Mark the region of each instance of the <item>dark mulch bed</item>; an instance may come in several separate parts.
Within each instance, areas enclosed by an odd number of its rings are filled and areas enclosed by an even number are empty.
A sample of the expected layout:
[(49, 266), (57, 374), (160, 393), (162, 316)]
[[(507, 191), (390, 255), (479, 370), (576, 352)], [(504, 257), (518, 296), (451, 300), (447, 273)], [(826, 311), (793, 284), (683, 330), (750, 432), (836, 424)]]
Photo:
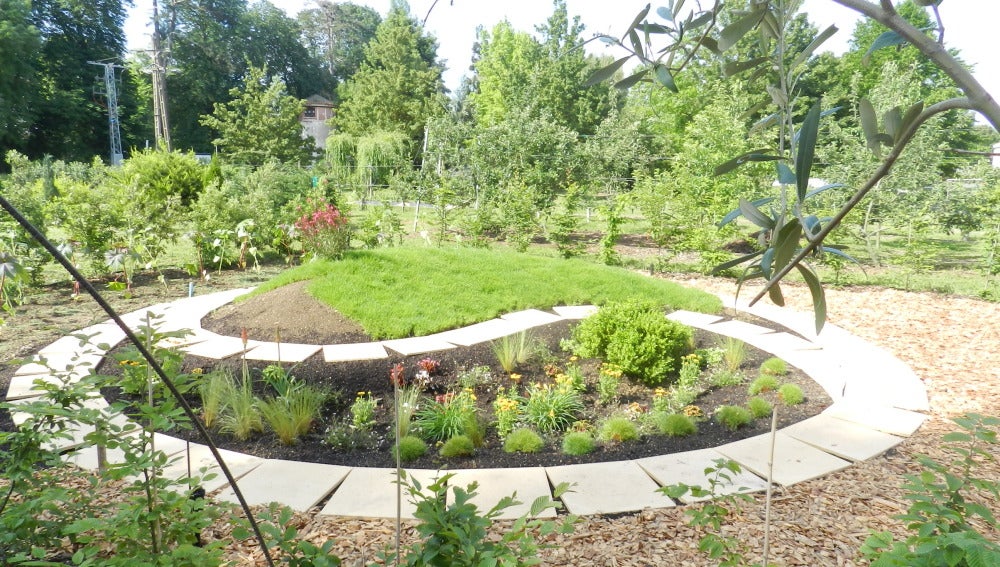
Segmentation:
[[(405, 364), (409, 376), (416, 370), (416, 361), (429, 355), (392, 356), (388, 359), (328, 364), (318, 354), (291, 368), (297, 379), (342, 393), (324, 408), (323, 421), (295, 446), (281, 445), (273, 434), (266, 433), (242, 442), (216, 431), (214, 438), (221, 447), (262, 457), (366, 467), (393, 467), (389, 429), (392, 389), (389, 377), (390, 369), (397, 363)], [(636, 442), (600, 446), (595, 452), (582, 456), (568, 456), (559, 452), (560, 438), (548, 438), (548, 450), (537, 454), (506, 453), (491, 426), (485, 443), (471, 458), (443, 459), (432, 447), (424, 457), (408, 464), (408, 468), (480, 468), (546, 466), (633, 459), (715, 446), (768, 432), (770, 419), (759, 419), (735, 432), (727, 430), (710, 418), (699, 423), (699, 433), (688, 437), (647, 436)], [(323, 443), (325, 431), (331, 422), (344, 418), (356, 392), (370, 392), (383, 401), (378, 408), (377, 445), (363, 450), (338, 451)], [(489, 343), (429, 354), (442, 364), (435, 383), (444, 388), (461, 370), (484, 365), (490, 366), (493, 379), (476, 390), (479, 408), (491, 408), (498, 389), (509, 385), (509, 379), (497, 362)], [(807, 397), (805, 403), (791, 407), (780, 406), (772, 393), (771, 400), (779, 412), (779, 428), (817, 414), (830, 404), (830, 400), (816, 383), (794, 368), (782, 381), (799, 383)], [(748, 396), (746, 385), (711, 390), (695, 402), (708, 415), (720, 404), (744, 405)], [(561, 322), (534, 329), (534, 336), (565, 362), (566, 355), (559, 350), (559, 341), (569, 336), (573, 322)], [(185, 372), (198, 368), (205, 372), (224, 367), (231, 369), (239, 377), (241, 362), (238, 356), (221, 361), (191, 357), (185, 358)], [(622, 406), (634, 401), (649, 405), (650, 389), (631, 385), (623, 380)], [(748, 354), (743, 367), (745, 376), (755, 378), (760, 362), (771, 356), (747, 345)], [(541, 362), (517, 369), (528, 380), (546, 379)], [(225, 315), (206, 318), (206, 327), (231, 334), (236, 330), (224, 323)], [(698, 348), (716, 345), (719, 337), (697, 331)], [(251, 374), (258, 379), (265, 364), (250, 362)], [(121, 393), (115, 389), (104, 389), (109, 400), (121, 399)], [(197, 442), (191, 430), (172, 433)], [(618, 408), (600, 408), (592, 423), (601, 416)], [(588, 376), (596, 376), (596, 362), (590, 361)], [(586, 404), (591, 409), (595, 395), (588, 392)], [(351, 336), (357, 341), (369, 340), (361, 332)], [(259, 394), (268, 393), (265, 385), (258, 380)], [(118, 371), (111, 365), (105, 365), (109, 374)], [(196, 405), (199, 401), (193, 396), (190, 401)], [(339, 336), (347, 339), (351, 332)]]

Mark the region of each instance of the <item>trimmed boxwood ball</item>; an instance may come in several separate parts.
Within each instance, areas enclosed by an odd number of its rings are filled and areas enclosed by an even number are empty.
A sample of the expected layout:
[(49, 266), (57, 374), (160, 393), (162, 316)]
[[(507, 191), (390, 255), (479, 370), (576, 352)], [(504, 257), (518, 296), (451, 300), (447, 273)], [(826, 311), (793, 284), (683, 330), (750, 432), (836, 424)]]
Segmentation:
[(423, 456), (427, 450), (427, 444), (420, 438), (413, 435), (408, 435), (400, 438), (398, 445), (399, 457), (402, 462), (409, 462), (417, 459)]
[(779, 385), (777, 378), (769, 375), (762, 375), (752, 381), (748, 389), (748, 395), (755, 396), (764, 392), (773, 391), (777, 389)]
[(792, 383), (788, 383), (782, 385), (778, 390), (778, 396), (784, 404), (788, 406), (801, 404), (804, 400), (804, 395), (801, 389), (797, 384)]
[(771, 415), (773, 411), (773, 405), (765, 399), (760, 397), (752, 397), (747, 402), (747, 406), (750, 412), (755, 419), (766, 417)]
[(765, 360), (760, 367), (760, 373), (764, 375), (778, 376), (782, 376), (788, 373), (787, 363), (781, 359), (776, 357), (772, 357)]
[(590, 433), (579, 431), (574, 431), (566, 434), (562, 443), (562, 451), (568, 455), (583, 455), (591, 453), (595, 448), (596, 444), (594, 439)]
[(616, 416), (609, 418), (603, 422), (599, 429), (598, 436), (599, 439), (606, 442), (623, 442), (635, 440), (639, 438), (638, 428), (635, 423), (625, 417)]
[(735, 431), (740, 427), (744, 426), (751, 422), (752, 418), (751, 412), (747, 409), (739, 406), (725, 405), (720, 407), (716, 410), (715, 419), (719, 423), (731, 431)]
[(447, 440), (442, 446), (439, 452), (442, 457), (448, 458), (463, 457), (470, 456), (474, 453), (475, 447), (471, 438), (466, 435), (457, 435)]
[(508, 452), (535, 453), (541, 450), (544, 446), (544, 441), (538, 433), (529, 428), (520, 428), (511, 432), (504, 441), (504, 451)]

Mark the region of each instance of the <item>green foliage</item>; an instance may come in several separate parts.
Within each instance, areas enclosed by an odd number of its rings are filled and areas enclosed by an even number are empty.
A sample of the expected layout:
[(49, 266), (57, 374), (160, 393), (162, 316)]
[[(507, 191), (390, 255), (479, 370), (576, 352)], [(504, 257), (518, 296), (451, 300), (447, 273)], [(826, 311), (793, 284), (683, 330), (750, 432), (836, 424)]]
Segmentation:
[(543, 440), (539, 434), (530, 428), (519, 428), (514, 430), (505, 437), (503, 448), (505, 452), (535, 453), (540, 451), (545, 445)]
[(292, 375), (290, 370), (287, 370), (279, 364), (271, 364), (262, 369), (262, 375), (264, 382), (274, 390), (279, 397), (284, 397), (296, 389), (303, 385)]
[(240, 383), (233, 390), (226, 410), (219, 419), (219, 427), (222, 432), (231, 434), (240, 441), (244, 441), (250, 438), (254, 433), (263, 432), (264, 428), (263, 420), (257, 406), (257, 399), (254, 395), (252, 388), (252, 382), (249, 376), (244, 375)]
[(468, 435), (460, 434), (448, 438), (441, 446), (439, 452), (442, 457), (447, 458), (467, 457), (473, 455), (475, 451), (475, 443)]
[(375, 448), (378, 441), (378, 437), (376, 433), (370, 429), (359, 429), (355, 427), (348, 421), (339, 421), (330, 425), (324, 435), (323, 442), (335, 450), (348, 452), (362, 450), (370, 450)]
[(380, 400), (379, 398), (374, 398), (370, 392), (358, 392), (357, 396), (350, 406), (349, 411), (353, 427), (360, 430), (370, 430), (375, 423), (375, 412)]
[(326, 393), (320, 389), (309, 385), (302, 385), (280, 396), (264, 400), (259, 400), (257, 406), (262, 417), (283, 444), (288, 445), (294, 444), (311, 429), (320, 416), (320, 411), (326, 399)]
[[(250, 295), (255, 295), (295, 281), (312, 280), (307, 287), (310, 294), (362, 325), (368, 334), (376, 338), (393, 338), (428, 334), (482, 321), (510, 312), (528, 308), (545, 308), (562, 304), (604, 303), (639, 296), (662, 305), (691, 310), (714, 312), (722, 306), (718, 299), (705, 293), (619, 269), (603, 267), (577, 259), (563, 260), (506, 252), (466, 248), (399, 247), (366, 251), (353, 251), (339, 262), (313, 262), (288, 270), (257, 287)], [(356, 301), (357, 289), (365, 289), (368, 301)]]
[[(337, 541), (329, 540), (320, 545), (312, 543), (299, 534), (294, 521), (294, 512), (291, 508), (272, 503), (260, 514), (258, 525), (265, 538), (266, 545), (276, 560), (291, 567), (339, 567), (342, 561), (332, 551)], [(232, 534), (235, 538), (244, 540), (252, 537), (245, 521), (241, 519)]]
[(444, 441), (467, 432), (470, 425), (475, 423), (477, 409), (473, 393), (464, 390), (456, 394), (446, 394), (438, 399), (430, 401), (418, 410), (415, 425), (417, 429), (424, 438), (433, 441)]
[(622, 370), (616, 365), (607, 363), (603, 363), (600, 368), (597, 385), (598, 402), (603, 405), (617, 404), (619, 397), (619, 390), (621, 382)]
[(731, 431), (735, 431), (741, 427), (749, 424), (752, 420), (752, 413), (747, 409), (739, 406), (727, 405), (717, 407), (715, 414), (716, 421)]
[(548, 433), (564, 430), (577, 419), (577, 415), (584, 409), (582, 398), (579, 392), (567, 387), (555, 387), (545, 384), (533, 384), (527, 387), (525, 402), (523, 408), (523, 420), (543, 433)]
[(531, 331), (523, 331), (510, 335), (506, 335), (490, 344), (493, 352), (501, 366), (508, 374), (514, 372), (518, 365), (526, 362), (530, 359), (534, 352), (535, 342)]
[(731, 372), (726, 369), (716, 369), (711, 374), (709, 380), (712, 385), (716, 387), (738, 386), (744, 382), (745, 378), (740, 372)]
[(775, 357), (771, 357), (762, 362), (760, 368), (760, 373), (764, 375), (779, 376), (785, 376), (788, 372), (788, 367), (786, 362), (782, 359)]
[(801, 404), (804, 400), (804, 395), (801, 388), (797, 384), (791, 383), (787, 383), (780, 386), (777, 391), (779, 399), (786, 405), (789, 406)]
[(502, 439), (508, 436), (521, 418), (523, 399), (518, 395), (516, 386), (510, 386), (506, 392), (500, 391), (494, 401), (493, 405), (497, 435)]
[(752, 381), (748, 389), (748, 395), (755, 396), (761, 393), (777, 390), (779, 386), (779, 382), (774, 376), (768, 375), (762, 375)]
[(243, 89), (233, 89), (229, 91), (230, 101), (226, 103), (215, 103), (213, 114), (200, 117), (201, 124), (217, 132), (219, 137), (212, 141), (232, 162), (246, 165), (259, 166), (271, 161), (299, 164), (306, 164), (311, 158), (315, 142), (310, 138), (303, 138), (299, 116), (304, 108), (301, 100), (287, 93), (286, 84), (280, 79), (267, 77), (267, 69), (250, 67)]
[(694, 420), (690, 417), (681, 413), (656, 412), (653, 416), (653, 421), (659, 433), (672, 437), (681, 437), (691, 435), (697, 433), (697, 425)]
[(584, 357), (602, 358), (621, 368), (624, 374), (644, 384), (652, 386), (662, 382), (668, 374), (680, 369), (680, 358), (692, 348), (692, 333), (690, 328), (665, 318), (663, 311), (650, 303), (632, 301), (624, 303), (613, 303), (601, 307), (598, 312), (580, 323), (573, 332), (573, 339), (576, 344), (575, 353)]
[(427, 444), (420, 438), (413, 435), (406, 435), (399, 438), (398, 443), (394, 450), (398, 452), (398, 456), (401, 462), (410, 462), (423, 456), (427, 450)]
[(772, 415), (773, 409), (772, 404), (765, 399), (760, 397), (752, 397), (747, 402), (747, 407), (754, 419), (758, 419)]
[(968, 414), (953, 420), (963, 429), (944, 435), (943, 449), (951, 456), (951, 462), (941, 462), (923, 455), (916, 458), (923, 468), (920, 474), (906, 474), (905, 497), (911, 504), (906, 513), (896, 517), (906, 523), (911, 535), (899, 542), (888, 532), (873, 533), (862, 546), (861, 553), (876, 567), (914, 566), (925, 567), (944, 565), (970, 567), (993, 565), (1000, 562), (1000, 546), (978, 530), (977, 525), (996, 530), (997, 520), (985, 503), (1000, 498), (1000, 484), (996, 479), (975, 476), (977, 468), (988, 462), (994, 462), (1000, 419), (976, 414)]
[(591, 433), (583, 431), (569, 431), (564, 437), (562, 443), (562, 452), (568, 455), (584, 455), (593, 452), (596, 447), (595, 441)]
[(604, 442), (620, 443), (624, 442), (637, 440), (639, 436), (638, 426), (634, 422), (625, 416), (611, 416), (603, 421), (598, 428), (598, 439)]
[(137, 205), (147, 211), (153, 207), (159, 211), (150, 217), (162, 216), (167, 213), (167, 208), (179, 206), (186, 207), (196, 200), (205, 186), (205, 167), (199, 163), (193, 152), (170, 152), (152, 149), (147, 149), (134, 153), (125, 160), (117, 174), (123, 185), (130, 186), (134, 192), (131, 197), (137, 200)]
[(723, 363), (724, 361), (726, 370), (732, 374), (738, 373), (747, 355), (746, 344), (741, 340), (731, 337), (724, 337), (721, 344)]
[(235, 384), (231, 374), (220, 369), (199, 377), (197, 389), (201, 402), (201, 414), (203, 423), (207, 429), (215, 426), (228, 405), (228, 401), (235, 388)]
[(342, 213), (333, 203), (307, 201), (308, 205), (301, 216), (295, 221), (294, 226), (299, 232), (303, 241), (303, 250), (310, 253), (316, 258), (322, 258), (334, 260), (341, 258), (350, 247), (350, 241), (352, 233), (347, 216)]
[[(443, 565), (468, 567), (494, 565), (507, 565), (519, 567), (538, 564), (538, 551), (541, 547), (536, 541), (536, 537), (555, 533), (571, 534), (577, 517), (570, 515), (559, 521), (535, 519), (546, 509), (559, 509), (561, 504), (547, 497), (540, 497), (533, 502), (529, 511), (504, 529), (498, 541), (489, 535), (495, 521), (506, 509), (519, 504), (515, 494), (501, 499), (494, 507), (482, 514), (471, 500), (477, 495), (478, 483), (473, 483), (464, 488), (448, 484), (453, 474), (444, 475), (425, 488), (415, 479), (401, 471), (399, 481), (416, 507), (415, 516), (419, 521), (415, 528), (422, 539), (408, 549), (404, 557), (399, 557), (390, 552), (381, 557), (387, 564), (399, 563), (410, 567)], [(554, 488), (553, 496), (558, 499), (569, 487), (564, 483)]]

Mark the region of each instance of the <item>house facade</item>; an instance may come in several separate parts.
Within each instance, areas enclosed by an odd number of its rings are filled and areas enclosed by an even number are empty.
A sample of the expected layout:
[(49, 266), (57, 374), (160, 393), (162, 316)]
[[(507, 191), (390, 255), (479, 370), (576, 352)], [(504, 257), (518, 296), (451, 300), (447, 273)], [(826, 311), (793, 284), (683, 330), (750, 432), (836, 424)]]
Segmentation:
[(334, 102), (318, 95), (312, 95), (305, 101), (305, 107), (299, 119), (303, 129), (303, 137), (312, 136), (318, 149), (325, 149), (326, 140), (330, 133), (331, 129), (327, 122), (334, 114)]

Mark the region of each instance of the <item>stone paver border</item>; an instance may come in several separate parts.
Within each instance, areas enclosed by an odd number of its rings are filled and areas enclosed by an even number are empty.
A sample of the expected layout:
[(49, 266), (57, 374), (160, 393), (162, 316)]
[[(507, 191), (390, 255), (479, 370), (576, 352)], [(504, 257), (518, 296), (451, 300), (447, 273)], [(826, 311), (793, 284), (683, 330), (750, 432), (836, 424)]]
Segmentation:
[[(835, 402), (820, 415), (778, 431), (773, 481), (784, 486), (813, 479), (883, 453), (919, 429), (929, 408), (926, 388), (913, 371), (887, 352), (828, 322), (822, 336), (814, 334), (812, 316), (766, 305), (752, 307), (723, 296), (725, 304), (792, 330), (792, 334), (707, 314), (677, 311), (667, 316), (688, 325), (742, 340), (794, 364), (822, 386)], [(675, 502), (654, 492), (657, 487), (678, 482), (694, 484), (714, 457), (728, 457), (738, 462), (745, 472), (723, 491), (758, 491), (766, 487), (768, 436), (760, 436), (709, 449), (622, 462), (503, 470), (460, 471), (451, 481), (460, 486), (477, 479), (483, 486), (477, 501), (486, 510), (513, 488), (518, 488), (525, 505), (509, 509), (505, 517), (518, 517), (536, 496), (548, 494), (554, 484), (565, 481), (577, 483), (575, 489), (561, 497), (569, 512), (583, 514), (620, 513), (651, 507), (672, 507)], [(253, 501), (263, 503), (269, 496), (300, 511), (328, 499), (319, 514), (367, 517), (395, 517), (395, 471), (303, 463), (296, 470), (297, 490), (285, 490), (267, 471), (281, 471), (283, 477), (293, 464), (223, 450), (225, 460)], [(594, 306), (559, 306), (550, 311), (528, 310), (457, 330), (424, 337), (350, 345), (281, 345), (282, 354), (306, 356), (322, 351), (327, 361), (387, 358), (389, 350), (403, 354), (423, 354), (494, 339), (521, 330), (559, 320), (584, 318), (595, 311)], [(81, 362), (92, 366), (125, 335), (107, 321), (54, 341), (14, 373), (5, 399), (22, 404), (42, 394), (34, 381), (53, 381), (55, 373)], [(203, 316), (250, 290), (238, 289), (156, 305), (122, 316), (134, 328), (153, 316), (163, 331), (190, 329), (194, 335), (175, 344), (185, 352), (222, 359), (243, 351), (238, 338), (219, 336), (200, 327)], [(218, 468), (209, 458), (206, 447), (158, 434), (159, 444), (177, 459), (163, 473), (183, 478), (193, 460), (193, 470)], [(95, 447), (69, 454), (74, 463), (86, 468), (97, 468)], [(232, 499), (232, 488), (219, 478), (205, 488), (224, 501)], [(253, 342), (255, 358), (266, 359), (280, 350), (275, 343)], [(448, 471), (414, 470), (408, 472), (424, 484)], [(402, 517), (412, 518), (413, 507), (404, 502)], [(14, 409), (11, 416), (16, 424), (26, 418)], [(81, 370), (75, 368), (72, 377), (79, 378)]]

